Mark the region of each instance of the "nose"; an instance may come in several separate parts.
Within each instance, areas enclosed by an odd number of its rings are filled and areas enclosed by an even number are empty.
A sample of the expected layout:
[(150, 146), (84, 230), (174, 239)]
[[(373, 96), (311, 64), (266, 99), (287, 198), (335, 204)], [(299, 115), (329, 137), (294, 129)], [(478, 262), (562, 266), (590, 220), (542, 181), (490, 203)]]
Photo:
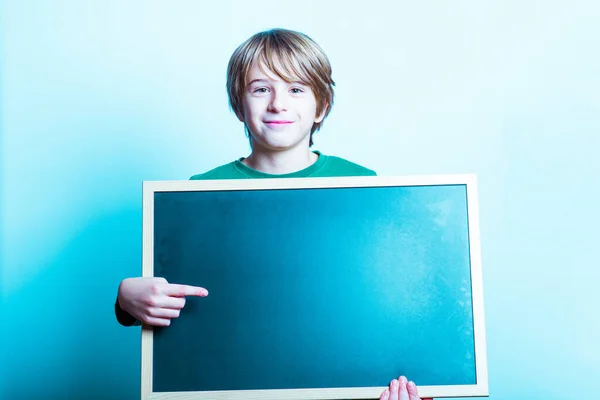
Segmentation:
[(285, 100), (285, 93), (281, 93), (281, 92), (277, 90), (273, 90), (271, 98), (269, 104), (269, 111), (271, 112), (278, 113), (283, 112), (287, 110), (287, 108)]

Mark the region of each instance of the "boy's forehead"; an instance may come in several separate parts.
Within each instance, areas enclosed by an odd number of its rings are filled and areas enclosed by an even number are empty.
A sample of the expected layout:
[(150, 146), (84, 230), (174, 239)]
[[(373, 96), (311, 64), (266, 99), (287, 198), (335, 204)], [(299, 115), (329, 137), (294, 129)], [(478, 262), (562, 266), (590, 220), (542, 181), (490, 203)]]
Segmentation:
[(271, 69), (263, 60), (258, 60), (253, 62), (248, 72), (246, 79), (247, 85), (253, 81), (258, 80), (283, 81), (292, 82), (299, 82), (303, 81), (300, 77), (293, 73), (290, 68), (286, 68), (279, 60), (274, 60), (274, 65), (276, 70)]

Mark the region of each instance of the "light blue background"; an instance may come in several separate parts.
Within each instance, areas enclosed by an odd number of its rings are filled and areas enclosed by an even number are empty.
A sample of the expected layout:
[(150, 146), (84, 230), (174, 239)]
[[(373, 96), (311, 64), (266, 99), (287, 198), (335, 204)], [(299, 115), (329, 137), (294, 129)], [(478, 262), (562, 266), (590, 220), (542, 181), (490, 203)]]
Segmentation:
[(491, 399), (573, 399), (598, 397), (597, 380), (600, 375), (599, 314), (600, 138), (600, 7), (596, 1), (369, 1), (350, 6), (339, 1), (282, 1), (277, 3), (176, 1), (2, 1), (1, 5), (1, 196), (1, 399), (136, 399), (139, 395), (140, 328), (121, 328), (112, 316), (118, 281), (141, 272), (141, 180), (182, 179), (249, 153), (242, 126), (228, 109), (224, 87), (226, 62), (236, 46), (256, 31), (278, 26), (301, 30), (315, 38), (330, 56), (337, 85), (337, 103), (316, 140), (316, 149), (350, 159), (376, 170), (381, 175), (475, 173), (479, 176), (486, 321)]

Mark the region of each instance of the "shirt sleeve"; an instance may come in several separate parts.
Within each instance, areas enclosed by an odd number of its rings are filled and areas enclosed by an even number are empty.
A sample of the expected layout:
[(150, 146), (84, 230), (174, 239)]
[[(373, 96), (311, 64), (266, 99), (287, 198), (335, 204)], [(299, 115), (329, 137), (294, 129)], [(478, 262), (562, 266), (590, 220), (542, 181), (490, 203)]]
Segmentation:
[(115, 301), (115, 315), (119, 323), (124, 326), (137, 326), (141, 325), (141, 321), (138, 320), (121, 308), (117, 298)]

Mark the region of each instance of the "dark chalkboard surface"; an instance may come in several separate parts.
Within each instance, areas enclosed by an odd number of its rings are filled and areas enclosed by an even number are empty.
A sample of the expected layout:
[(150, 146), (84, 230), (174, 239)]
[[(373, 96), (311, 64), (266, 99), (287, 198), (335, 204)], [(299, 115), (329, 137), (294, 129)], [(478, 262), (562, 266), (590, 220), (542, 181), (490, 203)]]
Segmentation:
[(147, 182), (145, 193), (145, 276), (162, 276), (170, 282), (202, 286), (211, 292), (207, 298), (188, 298), (184, 309), (168, 328), (144, 329), (145, 380), (147, 398), (262, 398), (365, 398), (375, 398), (394, 376), (405, 375), (418, 384), (422, 396), (487, 395), (481, 286), (474, 181), (472, 176), (419, 178), (329, 178), (232, 181)]

